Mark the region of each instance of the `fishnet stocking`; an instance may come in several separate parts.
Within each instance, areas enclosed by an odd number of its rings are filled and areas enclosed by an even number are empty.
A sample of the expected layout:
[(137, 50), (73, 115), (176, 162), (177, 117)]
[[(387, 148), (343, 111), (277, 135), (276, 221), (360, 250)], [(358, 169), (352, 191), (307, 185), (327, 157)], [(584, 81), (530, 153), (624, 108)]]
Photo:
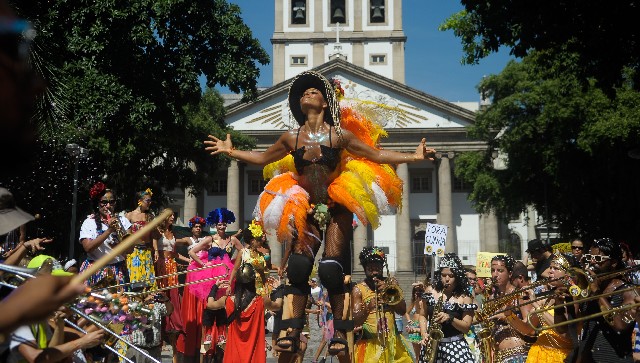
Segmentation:
[(331, 212), (332, 216), (331, 223), (327, 226), (323, 259), (336, 260), (340, 262), (346, 275), (351, 273), (351, 262), (350, 245), (353, 235), (353, 230), (352, 223), (353, 219), (352, 214), (343, 208), (333, 208)]

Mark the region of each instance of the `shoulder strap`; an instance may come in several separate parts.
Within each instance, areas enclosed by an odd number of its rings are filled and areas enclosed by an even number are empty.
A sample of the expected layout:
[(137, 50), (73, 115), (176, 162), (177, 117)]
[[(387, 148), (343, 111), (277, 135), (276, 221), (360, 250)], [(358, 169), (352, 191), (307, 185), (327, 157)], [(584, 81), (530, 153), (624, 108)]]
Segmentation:
[(296, 140), (295, 144), (294, 151), (298, 149), (297, 147), (299, 134), (300, 132), (300, 130), (302, 126), (301, 125), (298, 129), (296, 136)]

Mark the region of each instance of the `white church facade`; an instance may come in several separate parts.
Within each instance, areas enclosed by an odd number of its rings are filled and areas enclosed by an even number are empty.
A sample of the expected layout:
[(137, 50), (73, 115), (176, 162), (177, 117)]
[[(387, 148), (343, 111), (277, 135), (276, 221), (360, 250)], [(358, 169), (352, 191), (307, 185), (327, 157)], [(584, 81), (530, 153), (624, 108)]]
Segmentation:
[[(353, 254), (354, 270), (360, 268), (357, 258), (359, 251), (368, 244), (384, 247), (388, 251), (389, 266), (392, 273), (416, 276), (424, 274), (423, 240), (426, 223), (448, 225), (447, 251), (457, 252), (464, 264), (475, 265), (477, 251), (507, 252), (519, 258), (526, 248), (526, 241), (536, 237), (535, 218), (524, 218), (504, 223), (494, 215), (478, 214), (468, 200), (469, 186), (454, 176), (456, 155), (468, 151), (486, 150), (486, 143), (469, 138), (466, 128), (474, 123), (475, 113), (480, 106), (479, 102), (452, 103), (404, 85), (404, 49), (406, 38), (402, 29), (402, 0), (275, 0), (275, 29), (272, 37), (273, 53), (273, 86), (260, 92), (256, 101), (248, 103), (236, 102), (227, 106), (226, 125), (256, 139), (256, 150), (265, 150), (284, 132), (298, 127), (288, 110), (287, 97), (289, 84), (294, 76), (305, 70), (314, 70), (341, 81), (346, 97), (388, 105), (394, 112), (380, 113), (388, 137), (381, 140), (381, 148), (406, 152), (414, 151), (421, 138), (426, 138), (428, 145), (438, 151), (434, 161), (398, 165), (396, 171), (404, 183), (403, 208), (392, 215), (383, 216), (381, 226), (375, 231), (359, 223), (354, 231)], [(261, 168), (232, 161), (228, 169), (219, 171), (216, 182), (194, 197), (188, 191), (181, 195), (178, 208), (184, 221), (196, 214), (202, 215), (215, 208), (226, 207), (236, 214), (237, 222), (228, 228), (233, 230), (247, 225), (251, 220), (256, 201), (265, 183)], [(274, 238), (270, 241), (273, 262), (279, 264), (282, 252)]]

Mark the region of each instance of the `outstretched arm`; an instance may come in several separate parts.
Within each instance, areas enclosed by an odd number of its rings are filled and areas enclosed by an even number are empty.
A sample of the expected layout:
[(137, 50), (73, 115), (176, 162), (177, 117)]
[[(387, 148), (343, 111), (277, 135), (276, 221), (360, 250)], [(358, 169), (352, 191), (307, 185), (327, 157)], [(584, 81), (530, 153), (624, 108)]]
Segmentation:
[(347, 130), (343, 130), (344, 141), (343, 145), (346, 150), (351, 153), (358, 156), (364, 157), (374, 162), (385, 164), (396, 164), (416, 162), (423, 160), (433, 160), (435, 149), (426, 146), (426, 139), (422, 138), (414, 153), (405, 153), (388, 150), (382, 150), (376, 149), (364, 143)]
[(259, 165), (266, 165), (282, 158), (291, 150), (291, 133), (285, 133), (271, 146), (263, 152), (236, 150), (233, 146), (230, 135), (228, 133), (225, 140), (219, 139), (212, 135), (208, 135), (208, 140), (204, 141), (206, 151), (210, 152), (211, 155), (216, 155), (222, 153), (242, 162)]

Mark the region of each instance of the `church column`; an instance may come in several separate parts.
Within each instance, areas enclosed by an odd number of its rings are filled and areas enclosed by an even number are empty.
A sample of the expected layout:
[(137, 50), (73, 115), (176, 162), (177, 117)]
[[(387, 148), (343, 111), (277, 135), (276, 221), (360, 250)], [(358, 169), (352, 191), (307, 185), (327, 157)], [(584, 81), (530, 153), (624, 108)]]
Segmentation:
[(448, 226), (448, 231), (446, 245), (446, 252), (453, 252), (457, 253), (458, 249), (455, 227), (453, 220), (452, 186), (452, 180), (450, 160), (454, 157), (454, 152), (444, 153), (437, 152), (435, 157), (439, 160), (438, 177), (438, 197), (439, 203), (438, 224), (442, 224)]
[(231, 232), (239, 229), (242, 222), (239, 218), (241, 214), (240, 211), (240, 169), (237, 160), (231, 160), (227, 173), (227, 203), (226, 208), (233, 212), (236, 216), (236, 222), (229, 224), (227, 227)]
[(499, 252), (499, 244), (498, 242), (499, 238), (498, 219), (494, 212), (489, 212), (481, 215), (481, 224), (483, 232), (483, 241), (481, 241), (481, 252), (491, 252), (495, 253)]
[(185, 189), (184, 206), (184, 214), (183, 218), (185, 226), (188, 226), (188, 221), (197, 214), (197, 198), (191, 193), (195, 192), (190, 188)]
[(399, 164), (397, 167), (396, 172), (398, 176), (403, 182), (404, 188), (402, 196), (402, 208), (399, 209), (396, 214), (396, 257), (397, 255), (396, 268), (397, 271), (413, 271), (412, 257), (412, 235), (411, 231), (409, 190), (410, 180), (409, 169), (407, 164)]

